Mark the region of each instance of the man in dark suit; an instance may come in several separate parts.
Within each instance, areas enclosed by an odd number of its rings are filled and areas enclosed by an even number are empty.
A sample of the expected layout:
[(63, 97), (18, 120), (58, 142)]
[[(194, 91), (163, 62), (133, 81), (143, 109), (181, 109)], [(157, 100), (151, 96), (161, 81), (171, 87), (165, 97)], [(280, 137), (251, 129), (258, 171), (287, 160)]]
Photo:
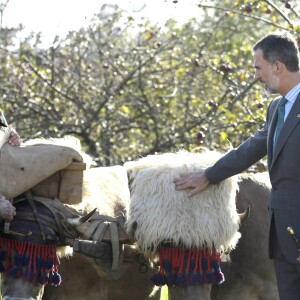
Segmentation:
[[(16, 214), (15, 209), (15, 208), (11, 203), (9, 200), (5, 199), (5, 197), (4, 196), (0, 196), (0, 218), (2, 218), (8, 221), (11, 221)], [(10, 134), (8, 139), (8, 143), (13, 146), (20, 146), (21, 142), (20, 136), (19, 135), (14, 128), (10, 127)], [(0, 109), (0, 127), (7, 127), (9, 126), (2, 111)]]
[(262, 129), (249, 138), (236, 149), (231, 150), (212, 166), (202, 172), (184, 175), (175, 181), (175, 190), (183, 190), (188, 189), (188, 196), (190, 197), (207, 188), (210, 184), (214, 184), (243, 171), (268, 154), (268, 168), (272, 187), (269, 206), (270, 223), (269, 236), (269, 255), (274, 261), (280, 300), (300, 300), (300, 268), (299, 251), (287, 231), (287, 227), (292, 226), (296, 235), (300, 240), (300, 104), (300, 87), (299, 52), (296, 40), (289, 33), (271, 33), (264, 37), (253, 47), (255, 74), (255, 79), (264, 84), (268, 94), (278, 93), (282, 96), (270, 102), (267, 112), (266, 121)]

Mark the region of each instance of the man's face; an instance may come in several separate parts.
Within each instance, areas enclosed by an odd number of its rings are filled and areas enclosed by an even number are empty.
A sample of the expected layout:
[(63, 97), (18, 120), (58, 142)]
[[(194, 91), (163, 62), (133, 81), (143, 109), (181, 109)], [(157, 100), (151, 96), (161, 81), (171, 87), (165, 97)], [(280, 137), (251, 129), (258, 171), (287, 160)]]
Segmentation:
[(275, 72), (276, 68), (275, 64), (272, 64), (266, 61), (263, 57), (263, 53), (261, 49), (259, 49), (254, 52), (254, 61), (255, 75), (255, 79), (260, 81), (260, 82), (265, 84), (265, 86), (266, 92), (268, 96), (278, 93), (279, 85), (279, 79), (276, 73)]

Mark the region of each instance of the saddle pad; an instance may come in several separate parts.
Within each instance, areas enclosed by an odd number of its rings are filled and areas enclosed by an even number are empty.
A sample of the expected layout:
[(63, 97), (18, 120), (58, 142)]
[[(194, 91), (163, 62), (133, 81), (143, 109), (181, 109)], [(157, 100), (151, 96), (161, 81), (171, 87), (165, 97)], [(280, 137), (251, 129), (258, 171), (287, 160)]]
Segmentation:
[(11, 199), (25, 192), (57, 171), (65, 168), (74, 161), (83, 162), (83, 157), (78, 149), (71, 146), (77, 143), (71, 142), (74, 140), (67, 138), (63, 144), (61, 139), (59, 143), (54, 140), (43, 140), (39, 139), (35, 141), (33, 140), (18, 147), (6, 143), (0, 151), (0, 194), (9, 199)]
[(236, 192), (238, 187), (236, 177), (229, 178), (218, 184), (211, 185), (204, 191), (188, 199), (186, 191), (175, 191), (174, 179), (178, 178), (181, 174), (200, 171), (213, 164), (222, 154), (210, 151), (199, 153), (192, 153), (184, 151), (176, 153), (167, 153), (148, 156), (125, 164), (129, 174), (131, 201), (127, 211), (127, 231), (134, 232), (134, 236), (143, 251), (155, 251), (160, 244), (166, 241), (171, 241), (176, 246), (184, 246), (190, 248), (200, 248), (205, 247), (211, 249), (230, 249), (234, 248), (240, 236), (239, 230), (239, 219), (235, 203)]

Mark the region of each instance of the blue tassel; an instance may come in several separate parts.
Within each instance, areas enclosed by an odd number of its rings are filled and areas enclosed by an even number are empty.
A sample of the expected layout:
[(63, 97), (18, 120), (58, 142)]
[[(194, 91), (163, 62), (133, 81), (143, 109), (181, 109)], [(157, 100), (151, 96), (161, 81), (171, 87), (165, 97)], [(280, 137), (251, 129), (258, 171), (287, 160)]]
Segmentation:
[(191, 284), (194, 285), (201, 285), (203, 283), (204, 279), (202, 275), (200, 273), (194, 272), (193, 274), (192, 272), (191, 279)]
[(11, 268), (9, 272), (9, 276), (17, 277), (21, 277), (23, 274), (22, 269), (23, 257), (21, 255), (17, 254), (14, 257), (14, 259), (15, 265)]
[(220, 271), (220, 267), (217, 260), (213, 260), (211, 263), (212, 268), (213, 267), (216, 272), (219, 272)]
[(28, 266), (30, 261), (30, 257), (26, 252), (23, 256), (23, 266)]
[(176, 285), (182, 286), (180, 287), (185, 287), (187, 284), (187, 278), (184, 274), (180, 274), (177, 276)]
[(33, 281), (34, 279), (35, 274), (34, 273), (33, 269), (29, 269), (28, 271), (27, 269), (26, 275), (26, 279), (29, 281)]
[(202, 260), (201, 264), (203, 272), (206, 272), (208, 269), (208, 262), (207, 258), (202, 258)]
[(190, 270), (194, 270), (196, 265), (196, 261), (193, 257), (190, 262), (190, 267), (189, 268)]
[(15, 267), (13, 267), (9, 270), (8, 275), (10, 276), (17, 277), (17, 268)]
[(169, 273), (166, 277), (166, 283), (168, 286), (172, 286), (176, 285), (177, 279), (177, 275), (174, 273)]
[(28, 281), (30, 277), (30, 270), (28, 269), (27, 268), (25, 272), (24, 270), (24, 276)]
[(206, 274), (206, 282), (210, 284), (216, 283), (215, 282), (215, 278), (216, 280), (215, 275), (216, 274), (209, 272), (207, 273)]
[(61, 283), (62, 282), (60, 274), (59, 274), (56, 272), (52, 272), (52, 276), (51, 274), (52, 280), (52, 285), (57, 286), (59, 286)]
[(36, 269), (39, 270), (43, 267), (43, 264), (42, 259), (41, 259), (37, 257), (36, 260)]
[(221, 272), (215, 272), (216, 282), (218, 285), (219, 285), (225, 282), (225, 278), (223, 273)]
[(213, 260), (211, 264), (212, 268), (213, 267), (215, 271), (215, 280), (217, 284), (223, 284), (221, 283), (225, 282), (225, 278), (224, 274), (221, 271), (221, 269), (217, 260)]
[(170, 260), (166, 259), (164, 259), (162, 263), (162, 266), (165, 271), (169, 273), (172, 272), (172, 264)]
[(158, 286), (162, 286), (166, 284), (166, 279), (165, 275), (161, 272), (160, 272), (156, 274), (155, 274), (150, 277), (151, 282), (155, 285)]
[(39, 272), (38, 277), (37, 275), (37, 280), (40, 284), (44, 285), (44, 284), (48, 283), (48, 274), (44, 272)]
[(51, 259), (47, 259), (45, 262), (45, 266), (47, 270), (53, 269), (52, 268), (53, 264), (53, 260)]
[(212, 267), (214, 268), (215, 272), (214, 271), (215, 277), (215, 283), (217, 283), (219, 285), (223, 283), (224, 281), (225, 283), (225, 278), (223, 273), (221, 271), (218, 261), (214, 260), (212, 262)]
[(22, 277), (23, 275), (22, 269), (23, 259), (22, 255), (18, 254), (15, 257), (15, 262), (17, 270), (16, 271), (16, 276), (18, 277)]
[(52, 264), (51, 266), (47, 266), (47, 261), (42, 259), (41, 258), (40, 265), (41, 263), (41, 267), (43, 270), (47, 270), (47, 271), (51, 269), (52, 269)]

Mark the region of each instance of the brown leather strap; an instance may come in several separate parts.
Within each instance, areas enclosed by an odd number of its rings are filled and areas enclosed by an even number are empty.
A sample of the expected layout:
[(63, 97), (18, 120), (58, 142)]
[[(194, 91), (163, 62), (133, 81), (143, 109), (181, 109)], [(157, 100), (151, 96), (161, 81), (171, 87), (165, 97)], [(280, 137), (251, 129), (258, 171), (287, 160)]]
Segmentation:
[(27, 193), (26, 196), (27, 196), (27, 200), (32, 209), (33, 212), (37, 222), (40, 229), (40, 230), (43, 240), (46, 240), (45, 231), (44, 232), (44, 227), (40, 219), (36, 206), (30, 193)]
[(97, 228), (93, 236), (93, 240), (100, 241), (102, 241), (103, 236), (105, 232), (108, 228), (109, 224), (108, 222), (101, 222)]
[(113, 271), (117, 271), (119, 267), (119, 254), (120, 256), (119, 247), (119, 240), (117, 224), (112, 222), (110, 224), (109, 222), (109, 227), (111, 235), (112, 254), (112, 265), (111, 270)]
[(101, 242), (106, 231), (109, 229), (110, 233), (110, 240), (112, 248), (112, 262), (111, 271), (118, 271), (122, 258), (123, 252), (121, 249), (120, 244), (118, 227), (122, 227), (125, 233), (125, 216), (112, 217), (104, 215), (97, 215), (93, 215), (90, 220), (90, 225), (86, 230), (83, 235), (83, 239), (97, 241)]
[(83, 235), (83, 239), (84, 239), (88, 240), (92, 238), (93, 234), (99, 225), (99, 222), (92, 222), (84, 233)]
[[(41, 197), (35, 196), (33, 196), (32, 199), (39, 202), (43, 203), (52, 213), (53, 217), (54, 217), (58, 234), (60, 245), (65, 245), (66, 243), (66, 238), (64, 232), (64, 231), (66, 228), (65, 224), (66, 223), (62, 222), (62, 215), (52, 207), (52, 205), (49, 205), (47, 202), (49, 199)], [(54, 206), (55, 205), (54, 201), (52, 202)], [(57, 199), (53, 199), (58, 201), (60, 201)], [(71, 227), (71, 225), (68, 226)]]

